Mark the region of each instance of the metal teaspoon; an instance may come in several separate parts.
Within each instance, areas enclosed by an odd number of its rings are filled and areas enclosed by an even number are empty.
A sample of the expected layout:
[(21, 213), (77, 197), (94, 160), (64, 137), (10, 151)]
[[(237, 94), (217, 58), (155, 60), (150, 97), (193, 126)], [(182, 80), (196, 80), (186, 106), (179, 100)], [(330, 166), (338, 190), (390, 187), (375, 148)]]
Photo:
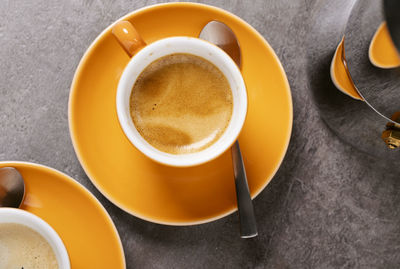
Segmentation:
[[(258, 235), (252, 200), (249, 191), (245, 169), (240, 149), (238, 140), (236, 140), (231, 149), (235, 180), (237, 198), (237, 202), (240, 222), (240, 230), (241, 238), (251, 238)], [(203, 39), (218, 46), (228, 54), (232, 58), (239, 68), (241, 67), (241, 51), (236, 37), (232, 30), (228, 26), (221, 22), (217, 21), (211, 21), (204, 27), (200, 33), (199, 38)]]

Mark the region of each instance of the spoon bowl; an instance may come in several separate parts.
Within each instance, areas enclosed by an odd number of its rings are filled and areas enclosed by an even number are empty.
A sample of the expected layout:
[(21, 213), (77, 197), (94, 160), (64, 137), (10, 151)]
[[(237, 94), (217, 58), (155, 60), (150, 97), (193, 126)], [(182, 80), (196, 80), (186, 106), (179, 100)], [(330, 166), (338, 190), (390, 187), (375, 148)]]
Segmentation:
[(0, 169), (0, 207), (8, 207), (19, 208), (24, 198), (25, 194), (25, 186), (24, 181), (21, 175), (18, 170), (12, 167), (5, 167)]

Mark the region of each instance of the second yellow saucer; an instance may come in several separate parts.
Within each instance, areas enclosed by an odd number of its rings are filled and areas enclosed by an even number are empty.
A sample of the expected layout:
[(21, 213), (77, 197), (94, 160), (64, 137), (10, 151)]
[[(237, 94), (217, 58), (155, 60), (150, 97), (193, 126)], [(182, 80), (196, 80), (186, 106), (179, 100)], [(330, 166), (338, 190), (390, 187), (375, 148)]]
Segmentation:
[(10, 161), (12, 162), (0, 162), (0, 168), (5, 167), (14, 167), (19, 171), (24, 179), (26, 192), (24, 201), (20, 208), (40, 217), (48, 223), (58, 234), (62, 240), (67, 250), (70, 260), (71, 268), (121, 269), (125, 269), (125, 260), (122, 245), (117, 231), (109, 215), (97, 199), (87, 190), (73, 179), (64, 174), (46, 166), (31, 163)]

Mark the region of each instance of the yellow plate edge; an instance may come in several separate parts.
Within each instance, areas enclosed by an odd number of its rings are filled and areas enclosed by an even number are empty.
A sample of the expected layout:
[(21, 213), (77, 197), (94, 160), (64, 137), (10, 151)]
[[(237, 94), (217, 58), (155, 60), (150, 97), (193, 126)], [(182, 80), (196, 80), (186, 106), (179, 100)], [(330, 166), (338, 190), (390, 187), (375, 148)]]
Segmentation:
[(386, 21), (382, 22), (374, 34), (369, 46), (368, 55), (370, 62), (376, 67), (383, 69), (391, 69), (396, 68), (400, 66), (399, 64), (387, 65), (383, 65), (377, 62), (374, 58), (372, 53), (373, 47), (377, 39), (377, 36), (380, 34), (384, 27), (386, 27)]
[[(348, 96), (356, 100), (364, 101), (361, 96), (360, 94), (360, 97), (351, 94), (341, 86), (336, 77), (334, 69), (335, 69), (336, 62), (338, 55), (337, 56), (340, 46), (344, 46), (342, 45), (344, 38), (345, 37), (343, 37), (337, 46), (337, 47), (331, 61), (330, 69), (330, 73), (331, 79), (336, 88)], [(354, 86), (357, 92), (358, 92), (357, 88)]]

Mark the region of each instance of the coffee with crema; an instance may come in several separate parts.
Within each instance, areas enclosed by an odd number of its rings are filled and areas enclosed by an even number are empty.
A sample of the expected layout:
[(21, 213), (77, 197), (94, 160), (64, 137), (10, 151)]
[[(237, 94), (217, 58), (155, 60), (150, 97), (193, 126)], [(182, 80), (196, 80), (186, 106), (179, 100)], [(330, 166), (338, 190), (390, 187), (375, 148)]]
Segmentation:
[(146, 141), (156, 148), (164, 152), (175, 154), (181, 154), (198, 152), (210, 146), (220, 138), (228, 126), (232, 115), (233, 105), (233, 98), (228, 80), (216, 66), (203, 58), (189, 54), (178, 53), (162, 57), (145, 68), (136, 81), (133, 87), (130, 99), (130, 113), (137, 130)]
[(24, 225), (12, 223), (0, 223), (0, 268), (33, 269), (54, 269), (59, 268), (54, 252), (48, 242), (39, 233)]

